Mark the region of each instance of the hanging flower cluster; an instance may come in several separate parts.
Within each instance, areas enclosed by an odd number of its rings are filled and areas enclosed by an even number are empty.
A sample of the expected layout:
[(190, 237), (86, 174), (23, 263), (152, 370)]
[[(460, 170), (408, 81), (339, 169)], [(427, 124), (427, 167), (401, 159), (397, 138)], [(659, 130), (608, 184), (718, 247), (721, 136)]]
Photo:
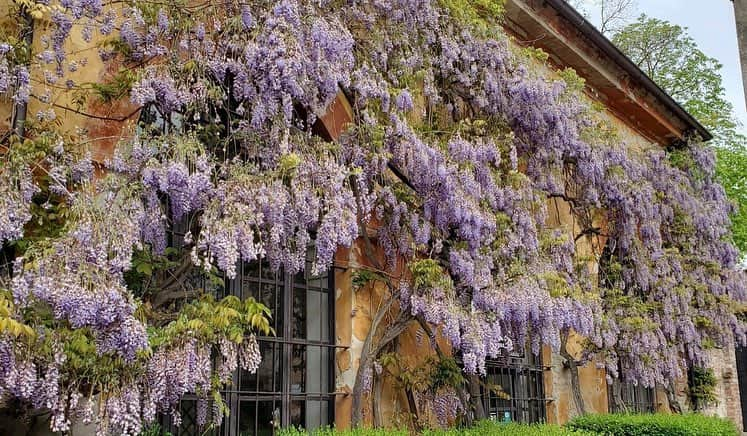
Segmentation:
[[(198, 8), (136, 1), (121, 10), (97, 1), (50, 1), (51, 30), (43, 36), (43, 51), (26, 63), (8, 43), (0, 42), (0, 91), (22, 105), (32, 93), (44, 103), (57, 82), (76, 92), (75, 72), (87, 64), (79, 53), (66, 53), (65, 42), (77, 31), (84, 41), (112, 37), (99, 48), (103, 60), (116, 60), (137, 72), (124, 82), (131, 101), (157, 120), (120, 144), (105, 168), (108, 175), (94, 182), (92, 158), (80, 149), (75, 160), (47, 143), (48, 159), (39, 167), (0, 165), (0, 241), (19, 241), (34, 223), (31, 204), (39, 190), (60, 196), (71, 211), (62, 230), (19, 251), (8, 290), (15, 306), (11, 318), (32, 328), (42, 348), (0, 330), (0, 396), (12, 396), (53, 411), (52, 429), (65, 431), (74, 415), (98, 416), (100, 428), (120, 434), (136, 434), (161, 411), (177, 414), (178, 399), (188, 392), (198, 396), (199, 423), (222, 421), (223, 405), (217, 392), (239, 365), (252, 372), (261, 360), (254, 333), (269, 333), (268, 312), (258, 303), (193, 295), (190, 304), (165, 304), (173, 283), (149, 289), (131, 278), (143, 273), (138, 255), (166, 256), (165, 268), (180, 268), (167, 247), (169, 227), (187, 221), (182, 257), (209, 275), (219, 272), (232, 279), (240, 262), (267, 259), (272, 267), (294, 273), (303, 268), (308, 244), (316, 244), (315, 271), (329, 268), (339, 247), (350, 246), (371, 222), (378, 226), (375, 237), (392, 267), (403, 258), (411, 270), (398, 291), (400, 309), (441, 328), (468, 373), (484, 373), (484, 361), (529, 342), (536, 354), (544, 343), (558, 349), (561, 334), (574, 331), (588, 338), (588, 353), (601, 359), (610, 375), (651, 385), (677, 378), (687, 366), (704, 364), (707, 348), (745, 338), (744, 326), (733, 309), (747, 298), (728, 233), (730, 207), (713, 174), (713, 154), (695, 139), (669, 154), (657, 146), (628, 148), (570, 81), (542, 76), (501, 31), (492, 9), (428, 0), (223, 2)], [(351, 103), (355, 121), (336, 142), (318, 135), (320, 118), (343, 93)], [(565, 202), (584, 227), (580, 236), (570, 228), (549, 226), (548, 199)], [(458, 399), (445, 390), (436, 401), (444, 417)], [(80, 375), (92, 367), (117, 383), (102, 385)], [(580, 255), (575, 244), (586, 236), (593, 254)], [(45, 78), (31, 89), (30, 67)], [(591, 261), (599, 262), (599, 275), (588, 268)], [(89, 399), (93, 393), (102, 397), (96, 408)]]

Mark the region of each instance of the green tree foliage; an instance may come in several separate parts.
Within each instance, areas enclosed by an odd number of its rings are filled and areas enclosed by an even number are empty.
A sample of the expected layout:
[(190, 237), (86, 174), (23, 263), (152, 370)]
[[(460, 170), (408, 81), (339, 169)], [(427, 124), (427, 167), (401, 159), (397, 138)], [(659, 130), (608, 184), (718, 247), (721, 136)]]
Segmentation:
[(729, 197), (737, 206), (732, 216), (734, 241), (742, 253), (747, 253), (747, 186), (744, 179), (747, 172), (747, 153), (745, 136), (739, 132), (741, 126), (734, 116), (734, 108), (726, 98), (721, 75), (722, 64), (699, 49), (695, 41), (687, 34), (687, 29), (667, 21), (641, 15), (636, 21), (622, 28), (612, 36), (613, 43), (635, 62), (650, 77), (679, 103), (714, 135), (712, 143), (716, 148), (717, 158), (717, 174)]
[(747, 149), (743, 140), (741, 143), (736, 143), (730, 146), (717, 148), (717, 164), (716, 171), (719, 178), (726, 191), (727, 195), (735, 204), (737, 209), (732, 216), (732, 229), (734, 242), (740, 250), (743, 255), (747, 252)]
[(733, 106), (725, 97), (725, 93), (720, 72), (723, 66), (717, 60), (708, 56), (699, 49), (696, 43), (687, 33), (687, 29), (667, 21), (641, 15), (636, 21), (626, 26), (612, 36), (612, 41), (619, 48), (651, 78), (714, 134), (714, 144), (721, 146), (731, 145), (745, 140), (738, 132), (738, 124), (733, 115)]

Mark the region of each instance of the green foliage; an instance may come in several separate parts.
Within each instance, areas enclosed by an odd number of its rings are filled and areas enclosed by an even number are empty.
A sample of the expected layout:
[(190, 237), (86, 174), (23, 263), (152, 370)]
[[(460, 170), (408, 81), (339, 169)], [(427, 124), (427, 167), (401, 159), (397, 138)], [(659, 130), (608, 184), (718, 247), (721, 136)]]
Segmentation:
[(291, 179), (295, 174), (297, 169), (301, 162), (301, 159), (299, 155), (295, 153), (290, 153), (281, 155), (278, 168), (281, 176), (285, 179)]
[(462, 370), (454, 358), (445, 356), (441, 357), (429, 356), (412, 369), (402, 362), (400, 353), (384, 353), (379, 359), (379, 363), (395, 378), (398, 387), (419, 392), (436, 392), (443, 388), (453, 388), (461, 386), (466, 382)]
[(738, 125), (734, 118), (732, 105), (725, 97), (725, 93), (720, 72), (723, 66), (715, 59), (709, 57), (699, 49), (696, 43), (687, 33), (687, 29), (666, 21), (641, 15), (635, 22), (623, 28), (612, 37), (613, 42), (651, 78), (714, 134), (716, 144), (721, 145), (740, 143), (745, 139), (736, 132)]
[(747, 253), (747, 144), (743, 143), (733, 146), (716, 148), (717, 161), (716, 166), (716, 174), (728, 197), (735, 205), (736, 209), (731, 216), (733, 240), (735, 244), (743, 254)]
[(280, 430), (278, 436), (409, 436), (410, 433), (406, 430), (376, 429), (360, 429), (336, 430), (333, 428), (323, 428), (309, 432), (302, 429), (290, 428)]
[(717, 403), (718, 399), (715, 391), (717, 382), (713, 369), (694, 366), (690, 371), (689, 390), (690, 398), (695, 410), (701, 410), (705, 407)]
[(93, 90), (96, 97), (103, 103), (109, 103), (121, 99), (127, 95), (138, 77), (132, 70), (126, 69), (121, 69), (112, 79), (104, 83), (92, 83), (88, 84)]
[(141, 433), (137, 436), (173, 436), (170, 432), (165, 431), (158, 423), (154, 423), (141, 431)]
[(599, 434), (614, 436), (736, 436), (738, 433), (734, 423), (726, 419), (705, 416), (696, 414), (678, 415), (653, 414), (643, 415), (607, 414), (605, 415), (587, 415), (574, 418), (565, 426), (570, 429), (584, 430)]
[(0, 289), (0, 335), (9, 335), (15, 338), (23, 337), (34, 338), (35, 334), (34, 330), (30, 327), (14, 318), (15, 308), (12, 297), (9, 292)]
[(387, 278), (381, 274), (370, 270), (364, 269), (355, 269), (352, 274), (352, 286), (353, 290), (357, 291), (364, 287), (370, 282), (375, 281), (384, 282), (388, 282)]
[(461, 368), (455, 359), (451, 357), (443, 357), (439, 359), (434, 359), (433, 369), (431, 374), (431, 378), (434, 388), (447, 387), (457, 387), (462, 385), (466, 382)]
[(149, 249), (134, 250), (133, 254), (132, 263), (132, 268), (124, 273), (124, 277), (129, 289), (131, 289), (136, 296), (141, 298), (151, 291), (151, 284), (154, 274), (171, 269), (179, 265), (179, 262), (171, 259), (179, 259), (180, 251), (173, 247), (167, 247), (162, 255), (155, 254)]
[(522, 48), (521, 53), (525, 56), (529, 58), (535, 59), (541, 62), (546, 62), (549, 58), (549, 54), (540, 48), (536, 48), (531, 46)]
[(504, 11), (505, 0), (440, 0), (439, 2), (444, 8), (448, 10), (452, 17), (459, 22), (464, 24), (469, 27), (482, 34), (493, 33), (490, 29), (494, 29), (499, 23)]
[(545, 283), (551, 297), (555, 298), (571, 296), (574, 290), (569, 285), (566, 279), (556, 272), (553, 271), (540, 274), (540, 278), (545, 281)]
[(235, 296), (229, 296), (217, 302), (210, 294), (198, 300), (192, 301), (183, 307), (177, 319), (155, 334), (151, 340), (153, 347), (184, 337), (198, 338), (208, 342), (216, 342), (219, 337), (225, 337), (236, 344), (241, 342), (246, 331), (256, 331), (266, 335), (275, 333), (270, 325), (269, 320), (271, 314), (268, 308), (251, 297), (242, 300)]
[(456, 429), (428, 431), (424, 432), (424, 436), (482, 436), (486, 435), (507, 436), (591, 436), (595, 433), (586, 432), (581, 430), (573, 430), (554, 425), (543, 425), (541, 424), (529, 425), (514, 423), (502, 423), (491, 421), (481, 421), (474, 427), (467, 429)]
[(451, 288), (452, 284), (451, 281), (445, 273), (442, 266), (435, 259), (422, 259), (410, 263), (410, 270), (413, 276), (412, 280), (414, 289), (418, 289), (430, 287), (436, 287)]
[[(456, 428), (444, 430), (427, 430), (421, 433), (425, 436), (499, 436), (503, 435), (508, 436), (592, 436), (597, 434), (581, 430), (574, 430), (552, 425), (526, 425), (511, 423), (506, 424), (489, 421), (483, 421), (471, 428)], [(278, 436), (410, 436), (410, 432), (406, 430), (384, 429), (364, 429), (338, 430), (327, 428), (309, 432), (293, 428), (281, 430)]]
[(573, 92), (581, 92), (585, 88), (586, 82), (584, 78), (578, 75), (578, 74), (574, 69), (570, 68), (565, 68), (558, 73), (561, 78), (565, 81), (568, 86), (569, 90)]

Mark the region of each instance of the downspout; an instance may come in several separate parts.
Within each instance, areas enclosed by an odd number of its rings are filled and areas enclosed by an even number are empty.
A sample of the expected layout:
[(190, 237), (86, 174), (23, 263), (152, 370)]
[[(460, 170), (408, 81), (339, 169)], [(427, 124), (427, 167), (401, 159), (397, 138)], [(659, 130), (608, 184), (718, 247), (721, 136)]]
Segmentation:
[[(30, 64), (30, 55), (33, 43), (34, 27), (34, 21), (27, 7), (22, 7), (20, 17), (24, 24), (21, 29), (21, 38), (28, 49), (27, 68)], [(28, 107), (28, 101), (14, 102), (12, 128), (13, 133), (20, 138), (24, 138)]]
[(745, 96), (745, 100), (747, 103), (747, 0), (732, 0), (734, 7), (738, 43), (740, 55), (743, 83)]

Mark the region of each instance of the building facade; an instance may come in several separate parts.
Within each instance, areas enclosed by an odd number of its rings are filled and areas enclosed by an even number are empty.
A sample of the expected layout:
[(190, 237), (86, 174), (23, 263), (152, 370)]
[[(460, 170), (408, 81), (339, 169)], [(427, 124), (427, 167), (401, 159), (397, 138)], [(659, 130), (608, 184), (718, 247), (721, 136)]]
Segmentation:
[[(351, 248), (338, 250), (332, 270), (316, 276), (307, 271), (294, 275), (276, 272), (261, 263), (241, 265), (236, 278), (212, 287), (217, 296), (254, 297), (272, 310), (275, 336), (260, 339), (263, 361), (256, 374), (236, 372), (232, 387), (223, 393), (231, 411), (215, 435), (271, 435), (276, 428), (292, 425), (312, 428), (328, 425), (349, 427), (353, 411), (352, 393), (364, 344), (385, 291), (375, 285), (354, 289), (354, 271), (368, 263), (364, 241), (356, 241)], [(605, 116), (616, 126), (630, 146), (654, 143), (666, 148), (694, 133), (708, 140), (711, 135), (563, 0), (509, 0), (506, 6), (505, 26), (517, 45), (540, 48), (549, 55), (548, 62), (536, 61), (536, 67), (551, 76), (557, 69), (572, 68), (585, 79), (587, 98), (605, 106)], [(546, 347), (539, 357), (528, 353), (516, 353), (489, 361), (477, 398), (471, 399), (492, 419), (507, 421), (563, 423), (580, 413), (572, 398), (571, 373), (563, 358)], [(623, 411), (610, 400), (618, 392), (625, 410), (644, 412), (670, 411), (669, 398), (675, 398), (687, 408), (687, 379), (676, 384), (673, 397), (662, 387), (653, 390), (631, 385), (608, 386), (604, 370), (591, 362), (579, 368), (580, 386), (587, 412)], [(133, 128), (140, 114), (124, 99), (108, 105), (93, 103), (82, 112), (102, 116), (106, 121), (70, 111), (62, 113), (60, 122), (87, 130), (91, 136), (106, 138), (97, 143), (93, 159), (104, 162), (111, 154), (120, 132)], [(713, 357), (719, 402), (705, 411), (730, 418), (742, 426), (740, 382), (745, 383), (747, 371), (739, 370), (734, 350), (715, 350)], [(398, 425), (413, 404), (391, 376), (384, 374), (370, 393), (379, 397), (380, 411), (364, 407), (364, 421), (371, 424)], [(355, 122), (349, 103), (341, 92), (314, 130), (327, 139), (336, 139), (350, 123)], [(413, 326), (403, 333), (395, 349), (405, 362), (414, 364), (434, 353), (419, 327)], [(164, 426), (175, 435), (196, 435), (196, 402), (187, 398), (182, 403), (182, 421), (179, 426), (164, 417)], [(88, 67), (80, 71), (82, 81), (96, 82), (111, 76), (119, 66), (101, 63), (92, 56)], [(574, 228), (569, 205), (559, 199), (553, 199), (553, 224)], [(0, 135), (10, 129), (7, 104), (0, 105)], [(178, 246), (186, 230), (174, 228), (170, 243)], [(569, 354), (580, 355), (578, 339), (568, 343)], [(91, 429), (78, 429), (77, 434), (83, 434)], [(585, 250), (581, 240), (577, 249)], [(85, 41), (73, 41), (84, 47)]]

